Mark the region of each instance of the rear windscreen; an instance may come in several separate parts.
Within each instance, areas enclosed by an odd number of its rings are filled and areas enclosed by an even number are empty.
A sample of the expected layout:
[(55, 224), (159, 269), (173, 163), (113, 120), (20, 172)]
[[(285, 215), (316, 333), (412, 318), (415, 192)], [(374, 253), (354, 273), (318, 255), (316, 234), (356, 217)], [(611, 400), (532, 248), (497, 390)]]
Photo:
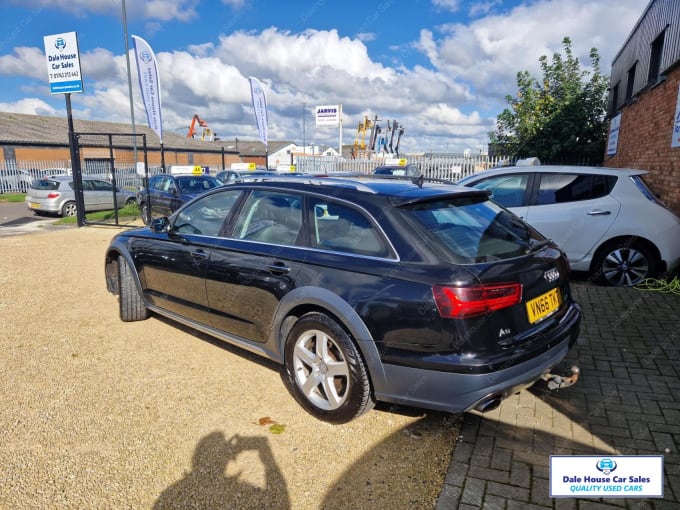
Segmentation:
[(57, 181), (46, 179), (39, 179), (34, 181), (31, 185), (32, 189), (48, 191), (53, 191), (59, 189), (59, 182)]
[(413, 204), (401, 208), (402, 212), (410, 218), (409, 223), (414, 224), (424, 238), (447, 259), (456, 263), (475, 263), (506, 259), (523, 255), (544, 244), (545, 240), (542, 236), (527, 224), (505, 209), (486, 199), (467, 198), (465, 199), (448, 199), (440, 201)]

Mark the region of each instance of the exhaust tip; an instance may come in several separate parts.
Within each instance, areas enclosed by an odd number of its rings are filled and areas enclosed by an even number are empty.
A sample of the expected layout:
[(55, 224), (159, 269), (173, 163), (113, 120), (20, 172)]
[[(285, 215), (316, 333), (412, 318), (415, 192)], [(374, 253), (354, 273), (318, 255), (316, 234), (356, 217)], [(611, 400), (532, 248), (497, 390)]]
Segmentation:
[(478, 411), (484, 413), (492, 411), (499, 407), (502, 401), (502, 395), (498, 394), (493, 394), (482, 399), (474, 408)]

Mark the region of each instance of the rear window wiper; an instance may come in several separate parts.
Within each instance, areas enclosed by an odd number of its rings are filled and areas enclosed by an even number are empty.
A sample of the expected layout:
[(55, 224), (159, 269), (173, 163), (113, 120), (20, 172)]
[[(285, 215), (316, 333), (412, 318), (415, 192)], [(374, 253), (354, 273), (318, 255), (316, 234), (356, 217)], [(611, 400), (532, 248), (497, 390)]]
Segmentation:
[(529, 247), (525, 253), (529, 253), (533, 251), (537, 251), (550, 244), (552, 244), (552, 240), (550, 239), (545, 239), (538, 241), (532, 238), (530, 239), (529, 240)]

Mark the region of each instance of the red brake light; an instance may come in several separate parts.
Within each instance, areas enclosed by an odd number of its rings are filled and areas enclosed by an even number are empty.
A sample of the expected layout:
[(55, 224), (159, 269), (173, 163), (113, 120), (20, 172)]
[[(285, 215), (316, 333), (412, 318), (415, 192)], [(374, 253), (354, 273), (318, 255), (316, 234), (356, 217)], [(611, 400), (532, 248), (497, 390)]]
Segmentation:
[(47, 198), (52, 199), (58, 198), (61, 195), (57, 192), (50, 192), (49, 194), (48, 192)]
[(518, 283), (504, 283), (502, 284), (487, 284), (468, 287), (460, 287), (436, 285), (432, 287), (433, 295), (440, 315), (445, 318), (454, 318), (458, 319), (467, 318), (483, 315), (500, 309), (512, 306), (521, 302), (522, 294), (522, 285)]

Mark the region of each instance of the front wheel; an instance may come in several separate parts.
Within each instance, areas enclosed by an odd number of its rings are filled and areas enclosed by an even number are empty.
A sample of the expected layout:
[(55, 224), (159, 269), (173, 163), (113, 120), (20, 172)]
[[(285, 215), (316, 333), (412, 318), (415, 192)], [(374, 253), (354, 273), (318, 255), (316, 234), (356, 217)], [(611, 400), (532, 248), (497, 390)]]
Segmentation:
[(119, 308), (121, 320), (127, 322), (143, 320), (150, 315), (145, 305), (143, 297), (136, 284), (133, 275), (132, 270), (126, 259), (122, 255), (118, 259), (119, 287)]
[(607, 244), (599, 251), (595, 261), (594, 268), (596, 278), (600, 283), (611, 286), (634, 286), (646, 279), (657, 276), (658, 266), (657, 259), (649, 248), (640, 243), (623, 240)]
[(147, 203), (145, 202), (144, 202), (140, 204), (140, 211), (142, 220), (146, 226), (150, 223), (150, 211)]
[(285, 348), (285, 381), (288, 388), (301, 406), (312, 415), (321, 420), (335, 424), (346, 423), (358, 417), (373, 407), (370, 382), (366, 367), (361, 356), (347, 332), (336, 321), (321, 313), (313, 312), (305, 315), (294, 325), (287, 338)]

